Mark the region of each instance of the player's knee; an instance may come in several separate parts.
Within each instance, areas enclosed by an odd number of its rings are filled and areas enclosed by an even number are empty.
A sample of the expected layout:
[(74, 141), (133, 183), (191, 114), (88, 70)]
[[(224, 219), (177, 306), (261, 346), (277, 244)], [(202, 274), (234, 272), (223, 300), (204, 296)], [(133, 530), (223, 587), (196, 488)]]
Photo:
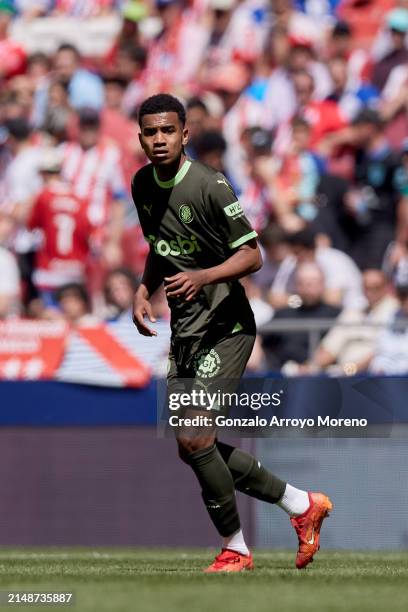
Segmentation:
[(180, 459), (186, 463), (189, 463), (189, 455), (198, 451), (209, 447), (214, 444), (214, 436), (204, 436), (202, 437), (177, 437), (178, 450)]

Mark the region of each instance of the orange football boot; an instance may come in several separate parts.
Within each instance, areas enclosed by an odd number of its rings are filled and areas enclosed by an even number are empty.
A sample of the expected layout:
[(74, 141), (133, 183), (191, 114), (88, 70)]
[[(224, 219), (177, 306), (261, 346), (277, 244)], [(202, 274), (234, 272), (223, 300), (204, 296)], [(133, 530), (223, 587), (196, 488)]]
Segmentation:
[(299, 546), (296, 558), (296, 567), (299, 569), (306, 567), (313, 559), (314, 554), (319, 550), (320, 529), (323, 521), (329, 514), (333, 507), (331, 500), (325, 495), (321, 493), (312, 493), (308, 493), (310, 503), (309, 508), (302, 514), (296, 517), (290, 519), (292, 525), (295, 529), (298, 537)]
[(223, 548), (220, 554), (216, 556), (215, 560), (209, 567), (204, 570), (205, 573), (228, 572), (240, 572), (254, 569), (254, 566), (252, 554), (244, 555), (236, 551), (225, 548)]

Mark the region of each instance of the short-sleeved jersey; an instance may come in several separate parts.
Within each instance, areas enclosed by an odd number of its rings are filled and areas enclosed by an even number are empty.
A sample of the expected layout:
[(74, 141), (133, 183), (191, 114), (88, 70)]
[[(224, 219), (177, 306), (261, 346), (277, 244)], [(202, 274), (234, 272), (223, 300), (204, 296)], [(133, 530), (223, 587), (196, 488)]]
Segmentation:
[(46, 288), (55, 287), (70, 281), (81, 279), (89, 252), (89, 240), (93, 227), (88, 218), (89, 206), (89, 201), (78, 198), (73, 192), (71, 188), (63, 183), (58, 182), (40, 192), (32, 210), (28, 225), (32, 229), (40, 229), (43, 233), (43, 243), (37, 254), (35, 281), (38, 286)]
[[(151, 252), (158, 258), (161, 280), (183, 271), (205, 269), (219, 265), (231, 256), (234, 250), (257, 235), (250, 225), (229, 182), (222, 174), (197, 161), (186, 160), (175, 177), (169, 181), (160, 181), (151, 163), (137, 172), (132, 181), (132, 194), (145, 238), (149, 243)], [(242, 329), (253, 332), (254, 328), (253, 315), (243, 288), (238, 280), (206, 286), (193, 300), (187, 302), (179, 298), (169, 298), (173, 338), (201, 338), (208, 334), (227, 334)]]

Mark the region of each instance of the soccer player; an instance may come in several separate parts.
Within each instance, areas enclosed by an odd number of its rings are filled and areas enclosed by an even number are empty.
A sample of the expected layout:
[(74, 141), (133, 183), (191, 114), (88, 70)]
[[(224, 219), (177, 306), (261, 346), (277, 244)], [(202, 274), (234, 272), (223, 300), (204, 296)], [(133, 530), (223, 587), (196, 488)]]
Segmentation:
[[(168, 384), (170, 388), (179, 379), (189, 378), (206, 384), (210, 377), (221, 379), (239, 379), (243, 374), (255, 340), (254, 318), (243, 288), (237, 279), (259, 269), (262, 263), (255, 232), (249, 224), (229, 183), (223, 175), (199, 162), (188, 160), (183, 150), (188, 140), (184, 107), (177, 99), (167, 94), (158, 94), (144, 101), (139, 109), (140, 142), (151, 163), (140, 169), (133, 178), (132, 193), (144, 234), (150, 246), (142, 282), (134, 297), (134, 322), (141, 335), (153, 336), (157, 333), (145, 322), (145, 317), (154, 322), (150, 299), (159, 286), (164, 283), (170, 309), (172, 334), (169, 361)], [(235, 489), (261, 500), (278, 505), (289, 514), (300, 541), (295, 565), (301, 569), (311, 562), (319, 547), (320, 526), (332, 507), (331, 501), (322, 493), (308, 493), (287, 484), (269, 472), (253, 457), (234, 447), (217, 441), (216, 432), (210, 428), (201, 430), (198, 436), (185, 435), (181, 428), (176, 434), (180, 457), (193, 469), (201, 487), (203, 499), (211, 519), (222, 538), (222, 550), (206, 572), (236, 572), (253, 568), (253, 558), (245, 543), (236, 504)]]

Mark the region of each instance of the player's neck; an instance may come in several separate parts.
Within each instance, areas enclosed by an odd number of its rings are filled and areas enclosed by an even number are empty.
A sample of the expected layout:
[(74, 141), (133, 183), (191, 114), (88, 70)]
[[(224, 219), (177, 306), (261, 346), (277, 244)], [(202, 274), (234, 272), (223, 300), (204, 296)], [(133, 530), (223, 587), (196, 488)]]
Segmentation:
[(173, 179), (177, 174), (180, 169), (183, 165), (186, 159), (184, 151), (179, 158), (174, 163), (164, 166), (156, 166), (156, 172), (159, 179), (164, 182)]

